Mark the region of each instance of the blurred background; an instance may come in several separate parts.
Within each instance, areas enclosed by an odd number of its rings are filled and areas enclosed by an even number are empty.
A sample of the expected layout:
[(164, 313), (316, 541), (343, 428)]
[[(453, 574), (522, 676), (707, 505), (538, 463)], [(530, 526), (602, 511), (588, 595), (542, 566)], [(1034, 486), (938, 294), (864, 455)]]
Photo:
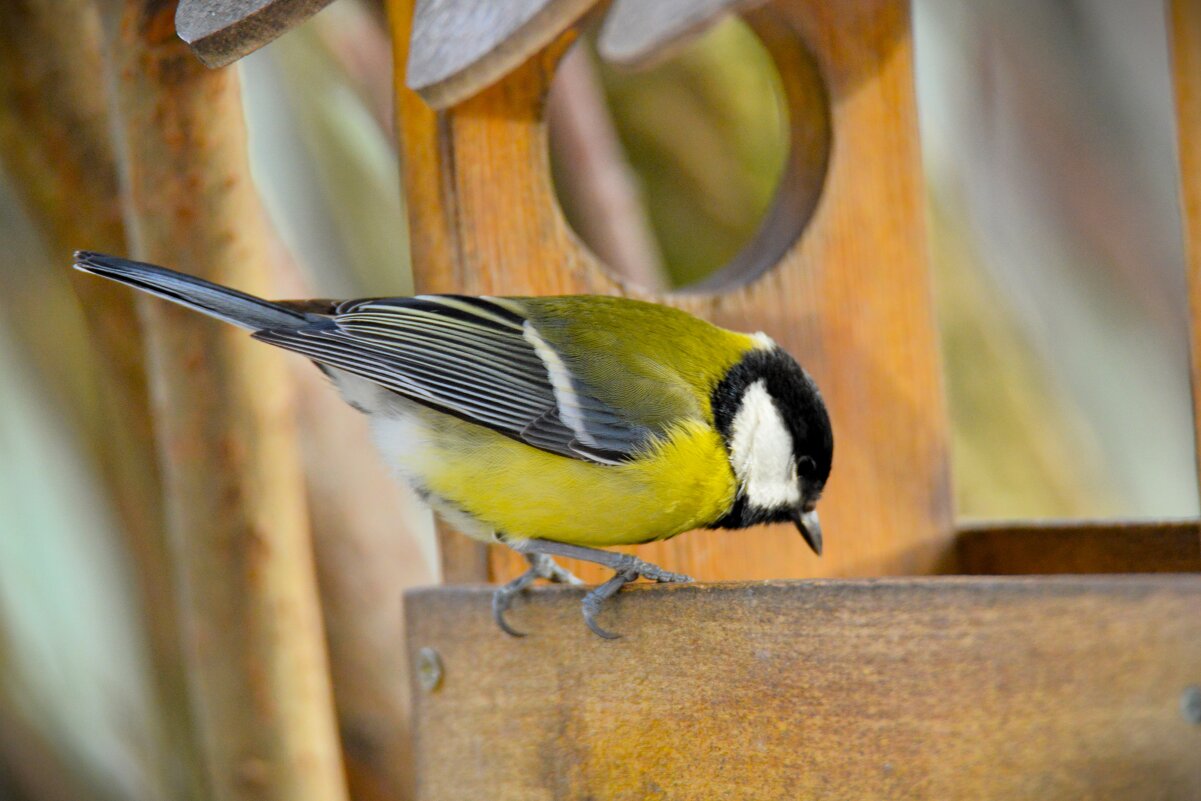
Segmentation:
[[(952, 421), (955, 493), (961, 518), (1160, 518), (1198, 515), (1187, 349), (1187, 312), (1168, 50), (1162, 6), (1118, 0), (915, 0), (917, 81), (927, 182), (931, 255)], [(108, 367), (97, 360), (68, 272), (70, 246), (45, 209), (73, 215), (69, 192), (47, 201), (34, 168), (12, 146), (26, 112), (0, 97), (0, 539), (0, 799), (143, 799), (201, 797), (168, 736), (173, 711), (157, 708), (151, 630), (137, 599), (137, 563), (110, 476), (101, 467), (107, 433), (97, 398)], [(784, 111), (773, 63), (746, 25), (730, 19), (652, 70), (625, 72), (599, 64), (587, 38), (566, 59), (548, 108), (556, 190), (574, 230), (615, 272), (645, 287), (684, 287), (723, 266), (755, 235), (787, 158)], [(281, 244), (297, 271), (280, 278), (281, 294), (347, 296), (411, 292), (391, 118), (391, 50), (381, 11), (373, 2), (340, 2), (240, 63), (254, 178)], [(414, 533), (373, 578), (387, 585), (437, 580), (437, 563), (429, 517), (403, 490), (379, 479), (374, 454), (363, 448), (347, 458), (374, 477), (385, 513), (362, 523), (384, 539), (403, 529)], [(355, 416), (315, 388), (306, 398), (322, 416)], [(0, 55), (18, 34), (0, 14)], [(327, 619), (331, 641), (345, 635)]]

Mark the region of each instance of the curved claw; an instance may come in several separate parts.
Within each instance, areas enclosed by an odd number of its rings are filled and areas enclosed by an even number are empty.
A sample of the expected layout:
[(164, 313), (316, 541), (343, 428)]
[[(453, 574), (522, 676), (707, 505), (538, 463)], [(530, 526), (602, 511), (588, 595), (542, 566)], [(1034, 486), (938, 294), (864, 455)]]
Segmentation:
[(516, 637), (525, 637), (525, 633), (512, 628), (505, 619), (504, 614), (509, 608), (514, 597), (535, 581), (539, 574), (536, 565), (532, 567), (520, 576), (494, 591), (491, 602), (494, 622), (506, 634)]
[(508, 585), (493, 592), (492, 601), (492, 610), (494, 622), (505, 633), (514, 637), (525, 637), (526, 633), (515, 629), (508, 624), (504, 616), (515, 593), (507, 591)]
[(612, 640), (619, 639), (622, 635), (608, 631), (599, 626), (586, 610), (584, 614), (584, 619), (589, 629), (597, 635), (605, 639)]
[(637, 573), (631, 572), (620, 572), (607, 581), (586, 594), (582, 602), (582, 611), (585, 622), (592, 632), (605, 639), (618, 639), (621, 635), (607, 631), (599, 626), (595, 621), (595, 616), (599, 611), (603, 602), (614, 595), (627, 583), (634, 580), (638, 577)]

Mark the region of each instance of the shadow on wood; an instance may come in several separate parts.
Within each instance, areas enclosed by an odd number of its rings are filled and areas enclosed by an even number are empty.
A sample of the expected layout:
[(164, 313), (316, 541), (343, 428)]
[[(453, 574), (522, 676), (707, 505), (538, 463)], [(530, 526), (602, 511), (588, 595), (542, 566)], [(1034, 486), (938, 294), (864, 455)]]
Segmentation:
[(1152, 573), (1201, 572), (1201, 524), (1196, 521), (1147, 522), (1075, 522), (1058, 522), (973, 525), (961, 529), (957, 543), (958, 571), (970, 574), (995, 575)]

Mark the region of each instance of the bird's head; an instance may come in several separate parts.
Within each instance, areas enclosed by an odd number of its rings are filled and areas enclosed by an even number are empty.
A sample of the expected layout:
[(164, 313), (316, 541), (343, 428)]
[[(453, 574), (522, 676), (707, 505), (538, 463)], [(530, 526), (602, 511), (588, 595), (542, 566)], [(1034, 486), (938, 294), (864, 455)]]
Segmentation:
[(832, 467), (833, 434), (828, 413), (815, 383), (793, 358), (761, 335), (764, 345), (748, 352), (715, 387), (711, 400), (715, 423), (722, 436), (738, 487), (736, 500), (727, 514), (713, 525), (717, 528), (741, 528), (762, 523), (792, 521), (818, 556), (822, 550), (822, 535), (816, 507)]

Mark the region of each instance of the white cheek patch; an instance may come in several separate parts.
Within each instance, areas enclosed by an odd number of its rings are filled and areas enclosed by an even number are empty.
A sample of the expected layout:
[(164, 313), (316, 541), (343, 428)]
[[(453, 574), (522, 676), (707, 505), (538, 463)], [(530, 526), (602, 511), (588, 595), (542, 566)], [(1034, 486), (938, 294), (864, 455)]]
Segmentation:
[(776, 405), (763, 381), (758, 381), (747, 388), (742, 397), (738, 411), (732, 423), (730, 440), (731, 464), (744, 494), (751, 505), (758, 508), (771, 509), (797, 505), (800, 500), (800, 491), (794, 464), (792, 439)]

